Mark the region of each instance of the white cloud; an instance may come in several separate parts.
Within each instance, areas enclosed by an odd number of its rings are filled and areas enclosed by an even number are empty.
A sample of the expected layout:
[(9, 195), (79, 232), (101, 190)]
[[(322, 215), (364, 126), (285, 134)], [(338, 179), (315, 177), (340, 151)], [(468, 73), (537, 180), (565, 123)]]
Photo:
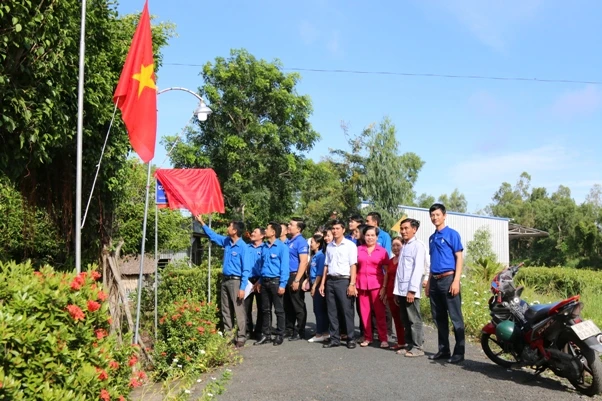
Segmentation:
[(498, 51), (503, 51), (509, 36), (513, 34), (518, 25), (532, 18), (543, 2), (542, 0), (524, 0), (510, 1), (488, 0), (438, 0), (434, 3), (439, 8), (444, 10), (455, 18), (483, 43)]
[(451, 168), (449, 174), (452, 181), (460, 187), (466, 188), (471, 185), (475, 185), (485, 189), (496, 188), (503, 181), (514, 183), (521, 173), (525, 171), (531, 174), (556, 172), (562, 170), (576, 159), (576, 155), (564, 147), (555, 145), (548, 145), (542, 147), (503, 154), (494, 155), (490, 154), (484, 155), (476, 155), (469, 159), (461, 162)]
[(566, 118), (570, 118), (580, 116), (586, 116), (594, 113), (600, 109), (602, 105), (602, 94), (596, 86), (592, 85), (587, 85), (583, 88), (578, 90), (567, 92), (559, 96), (552, 105), (551, 110), (554, 115), (560, 116)]
[(303, 42), (307, 45), (313, 44), (319, 37), (320, 34), (319, 31), (315, 25), (309, 21), (303, 20), (299, 26), (299, 33)]

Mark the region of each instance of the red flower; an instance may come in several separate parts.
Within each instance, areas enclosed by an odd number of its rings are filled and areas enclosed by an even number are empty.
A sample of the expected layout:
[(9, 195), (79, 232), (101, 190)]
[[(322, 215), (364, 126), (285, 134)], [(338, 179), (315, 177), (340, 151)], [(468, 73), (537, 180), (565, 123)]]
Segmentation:
[(87, 302), (87, 307), (89, 312), (93, 312), (97, 311), (101, 307), (100, 303), (90, 300)]
[(131, 367), (135, 365), (137, 363), (138, 359), (136, 355), (131, 355), (133, 356), (129, 359), (128, 364)]
[(100, 393), (100, 399), (104, 401), (110, 401), (110, 396), (107, 390), (106, 389), (102, 389)]
[(104, 302), (107, 298), (108, 297), (106, 293), (101, 290), (98, 294), (97, 297), (101, 302)]
[(138, 379), (143, 380), (145, 380), (147, 377), (146, 373), (143, 371), (139, 371), (138, 374)]
[(172, 316), (172, 320), (175, 321), (180, 317), (182, 316), (179, 314), (175, 314)]
[(192, 322), (188, 321), (187, 323), (186, 321), (186, 325), (189, 327), (192, 326)]
[(198, 332), (201, 334), (203, 334), (205, 332), (205, 328), (201, 326), (197, 327)]
[(114, 370), (117, 370), (119, 367), (119, 363), (113, 360), (109, 362), (109, 367)]
[(42, 273), (39, 271), (34, 271), (34, 273), (32, 274), (39, 276), (39, 277), (43, 277), (43, 273)]
[(101, 274), (96, 271), (92, 271), (91, 274), (92, 277), (95, 281), (101, 278)]
[(107, 332), (103, 329), (97, 329), (95, 330), (95, 334), (97, 338), (97, 339), (101, 340), (103, 338), (107, 336)]
[(126, 400), (121, 394), (119, 397), (119, 401), (126, 401)]
[(68, 305), (66, 308), (67, 310), (71, 316), (75, 321), (80, 320), (84, 320), (85, 316), (83, 311), (76, 305)]
[(135, 378), (137, 377), (132, 377), (129, 383), (130, 387), (134, 387), (132, 388), (138, 387), (142, 385), (142, 383)]
[(108, 375), (106, 371), (97, 367), (96, 369), (97, 373), (99, 373), (98, 379), (102, 381), (106, 380), (108, 379)]
[(164, 357), (167, 355), (166, 352), (161, 352), (161, 356)]
[(75, 291), (78, 291), (84, 283), (84, 279), (83, 279), (79, 276), (78, 276), (74, 278), (70, 285), (70, 288)]
[(107, 322), (110, 326), (112, 323), (112, 318), (109, 316), (107, 319)]

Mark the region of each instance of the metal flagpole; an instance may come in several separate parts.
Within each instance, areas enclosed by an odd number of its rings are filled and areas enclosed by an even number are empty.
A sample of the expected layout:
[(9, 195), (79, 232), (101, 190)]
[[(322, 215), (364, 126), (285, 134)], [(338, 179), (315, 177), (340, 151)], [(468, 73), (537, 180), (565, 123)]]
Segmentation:
[(84, 90), (85, 48), (85, 35), (86, 13), (86, 0), (82, 0), (81, 17), (80, 40), (79, 67), (78, 92), (78, 109), (77, 130), (76, 171), (76, 202), (75, 221), (76, 225), (75, 236), (75, 258), (76, 272), (81, 273), (81, 228), (82, 200), (82, 176), (83, 130), (83, 106)]
[(147, 179), (145, 201), (145, 205), (143, 223), (143, 231), (141, 247), (140, 264), (139, 280), (138, 284), (137, 305), (135, 328), (134, 344), (138, 344), (139, 334), (140, 319), (141, 309), (141, 294), (142, 290), (143, 274), (145, 251), (146, 232), (149, 201), (150, 175), (151, 177), (151, 160), (148, 163)]
[(158, 215), (158, 184), (155, 179), (155, 264), (154, 287), (154, 331), (155, 341), (157, 338), (157, 332), (158, 310), (158, 260)]
[[(211, 255), (212, 243), (210, 239), (209, 239), (208, 260), (208, 301), (210, 304), (211, 300)], [(212, 216), (210, 214), (209, 216), (208, 223), (210, 229), (211, 227)]]

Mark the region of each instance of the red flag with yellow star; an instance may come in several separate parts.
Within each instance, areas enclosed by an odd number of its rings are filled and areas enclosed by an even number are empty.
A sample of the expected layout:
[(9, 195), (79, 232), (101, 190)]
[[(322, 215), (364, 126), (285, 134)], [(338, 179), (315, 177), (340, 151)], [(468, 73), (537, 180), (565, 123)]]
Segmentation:
[(150, 19), (148, 9), (148, 1), (146, 1), (141, 17), (133, 38), (113, 99), (114, 103), (121, 109), (123, 119), (129, 135), (130, 142), (134, 150), (146, 164), (154, 158), (157, 124), (157, 91), (155, 83), (154, 65)]

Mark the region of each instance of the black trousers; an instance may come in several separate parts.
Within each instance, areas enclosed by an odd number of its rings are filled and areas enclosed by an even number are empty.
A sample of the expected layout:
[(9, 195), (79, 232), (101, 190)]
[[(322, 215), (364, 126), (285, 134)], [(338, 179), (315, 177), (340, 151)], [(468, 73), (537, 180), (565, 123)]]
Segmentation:
[(291, 273), (288, 280), (284, 296), (284, 307), (286, 323), (285, 331), (290, 334), (298, 333), (303, 338), (305, 335), (305, 328), (307, 316), (307, 311), (305, 301), (305, 293), (300, 289), (302, 285), (299, 285), (299, 290), (295, 292), (291, 288), (297, 273)]
[[(331, 342), (335, 344), (340, 343), (340, 327), (345, 327), (350, 342), (355, 340), (353, 339), (354, 329), (354, 297), (347, 296), (347, 290), (350, 282), (349, 279), (334, 279), (328, 276), (326, 284), (326, 294), (328, 316), (330, 321), (329, 327)], [(344, 321), (339, 322), (339, 313), (343, 313)]]
[(450, 353), (449, 332), (449, 324), (448, 315), (452, 323), (455, 337), (454, 355), (464, 355), (465, 351), (465, 329), (461, 307), (461, 294), (452, 297), (449, 291), (455, 275), (449, 275), (438, 280), (431, 277), (429, 284), (429, 291), (432, 316), (437, 326), (438, 332), (438, 350), (444, 353)]
[[(246, 318), (247, 326), (247, 336), (249, 337), (253, 336), (257, 338), (261, 335), (263, 328), (263, 313), (261, 301), (261, 295), (255, 292), (251, 292), (245, 300), (245, 307), (247, 319)], [(255, 324), (253, 324), (253, 318), (252, 314), (253, 308), (253, 301), (255, 300), (257, 312), (257, 316)], [(257, 282), (257, 278), (252, 278), (248, 280), (250, 280), (253, 285)]]
[(271, 320), (272, 306), (274, 307), (277, 323), (276, 335), (282, 336), (284, 332), (285, 320), (283, 302), (283, 296), (278, 295), (279, 282), (279, 278), (267, 279), (264, 278), (261, 287), (261, 303), (263, 310), (263, 321), (262, 325), (263, 327), (262, 331), (263, 335), (269, 337), (271, 334)]

